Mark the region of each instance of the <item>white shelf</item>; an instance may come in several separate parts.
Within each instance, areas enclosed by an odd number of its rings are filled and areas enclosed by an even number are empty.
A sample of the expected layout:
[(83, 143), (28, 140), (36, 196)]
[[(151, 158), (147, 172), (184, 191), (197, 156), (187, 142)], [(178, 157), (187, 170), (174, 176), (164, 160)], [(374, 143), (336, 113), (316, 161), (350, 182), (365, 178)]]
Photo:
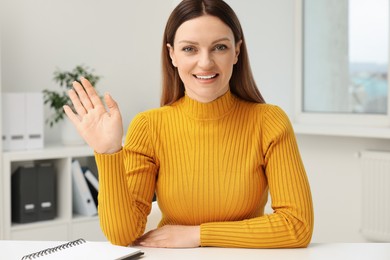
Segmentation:
[(39, 229), (45, 227), (52, 226), (56, 226), (66, 224), (68, 224), (68, 220), (66, 219), (60, 219), (56, 218), (52, 220), (39, 221), (31, 223), (20, 224), (18, 223), (11, 223), (11, 232), (14, 231), (19, 231), (33, 229)]
[[(6, 151), (2, 153), (2, 169), (0, 191), (0, 205), (3, 211), (0, 226), (0, 239), (7, 239), (44, 240), (70, 240), (82, 237), (91, 240), (106, 240), (100, 229), (99, 220), (97, 216), (89, 217), (74, 215), (72, 211), (72, 183), (71, 164), (73, 159), (78, 159), (83, 166), (87, 166), (96, 170), (93, 150), (86, 145), (76, 146), (49, 145), (43, 149), (16, 151)], [(55, 218), (51, 220), (39, 221), (31, 223), (13, 223), (11, 213), (11, 181), (12, 173), (21, 165), (39, 162), (47, 161), (52, 162), (56, 170), (57, 204), (57, 213)]]
[(325, 125), (315, 125), (295, 123), (294, 122), (293, 127), (296, 134), (309, 135), (318, 135), (327, 136), (344, 137), (367, 138), (390, 139), (390, 127), (373, 127), (351, 126), (347, 126)]
[(73, 215), (73, 217), (71, 218), (73, 218), (72, 222), (75, 223), (79, 223), (94, 220), (99, 220), (98, 216), (87, 217), (85, 216), (77, 215)]
[(6, 159), (14, 161), (37, 160), (41, 160), (61, 158), (74, 157), (92, 156), (93, 152), (91, 148), (87, 145), (73, 146), (65, 146), (55, 144), (49, 145), (42, 149), (33, 150), (11, 151), (3, 151), (3, 158), (8, 158)]

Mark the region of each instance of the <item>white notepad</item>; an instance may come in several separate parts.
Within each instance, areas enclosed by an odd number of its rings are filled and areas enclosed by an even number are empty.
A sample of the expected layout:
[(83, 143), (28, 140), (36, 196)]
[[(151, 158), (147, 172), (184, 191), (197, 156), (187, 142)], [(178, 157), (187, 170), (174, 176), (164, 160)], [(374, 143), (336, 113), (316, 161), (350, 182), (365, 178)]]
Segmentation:
[(79, 239), (74, 241), (73, 241), (59, 245), (55, 247), (43, 249), (39, 251), (35, 252), (31, 252), (30, 254), (24, 256), (21, 260), (38, 259), (43, 259), (47, 260), (51, 259), (62, 260), (62, 259), (83, 260), (89, 259), (100, 260), (133, 259), (139, 256), (143, 255), (143, 253), (140, 249), (129, 247), (119, 246), (113, 245), (107, 242), (86, 241), (83, 239)]

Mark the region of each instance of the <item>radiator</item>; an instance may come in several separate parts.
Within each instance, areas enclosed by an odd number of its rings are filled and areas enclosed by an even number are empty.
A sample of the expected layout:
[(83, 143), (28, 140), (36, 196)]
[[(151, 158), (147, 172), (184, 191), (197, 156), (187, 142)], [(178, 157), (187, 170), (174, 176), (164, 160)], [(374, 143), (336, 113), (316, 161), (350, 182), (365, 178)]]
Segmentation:
[(361, 231), (363, 236), (370, 241), (377, 241), (390, 242), (390, 151), (363, 151), (360, 153), (362, 174), (362, 218)]

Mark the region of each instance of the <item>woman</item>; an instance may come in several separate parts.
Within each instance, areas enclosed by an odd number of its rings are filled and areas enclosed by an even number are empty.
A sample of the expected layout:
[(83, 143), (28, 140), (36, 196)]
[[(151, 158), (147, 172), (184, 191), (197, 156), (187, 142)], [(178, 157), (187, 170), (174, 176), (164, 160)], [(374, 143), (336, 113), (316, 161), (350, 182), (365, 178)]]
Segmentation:
[[(163, 62), (163, 82), (162, 107), (138, 114), (129, 126), (125, 142), (122, 148), (122, 120), (117, 104), (109, 95), (105, 95), (108, 112), (87, 79), (81, 79), (82, 85), (76, 82), (69, 93), (78, 116), (67, 106), (64, 110), (86, 141), (94, 150), (99, 172), (99, 216), (103, 232), (112, 243), (122, 245), (138, 245), (154, 247), (189, 247), (208, 246), (261, 248), (306, 247), (310, 242), (313, 229), (313, 211), (310, 189), (291, 125), (287, 117), (280, 108), (265, 103), (255, 84), (249, 65), (244, 37), (238, 20), (233, 10), (221, 0), (184, 0), (173, 11), (167, 23), (164, 35), (162, 56)], [(157, 229), (143, 234), (147, 216), (150, 212), (152, 197), (156, 191), (162, 219)], [(263, 215), (269, 190), (272, 200), (273, 214)]]

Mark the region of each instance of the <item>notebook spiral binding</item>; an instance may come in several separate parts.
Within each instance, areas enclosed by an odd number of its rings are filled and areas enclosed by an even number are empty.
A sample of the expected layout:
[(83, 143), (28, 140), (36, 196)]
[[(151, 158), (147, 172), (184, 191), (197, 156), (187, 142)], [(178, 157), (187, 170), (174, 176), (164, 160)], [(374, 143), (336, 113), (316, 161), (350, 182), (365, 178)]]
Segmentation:
[(65, 249), (76, 246), (82, 244), (86, 242), (85, 240), (80, 238), (81, 239), (79, 239), (65, 243), (55, 247), (49, 248), (33, 253), (26, 255), (21, 258), (21, 260), (28, 260), (38, 258), (42, 256), (48, 255)]

